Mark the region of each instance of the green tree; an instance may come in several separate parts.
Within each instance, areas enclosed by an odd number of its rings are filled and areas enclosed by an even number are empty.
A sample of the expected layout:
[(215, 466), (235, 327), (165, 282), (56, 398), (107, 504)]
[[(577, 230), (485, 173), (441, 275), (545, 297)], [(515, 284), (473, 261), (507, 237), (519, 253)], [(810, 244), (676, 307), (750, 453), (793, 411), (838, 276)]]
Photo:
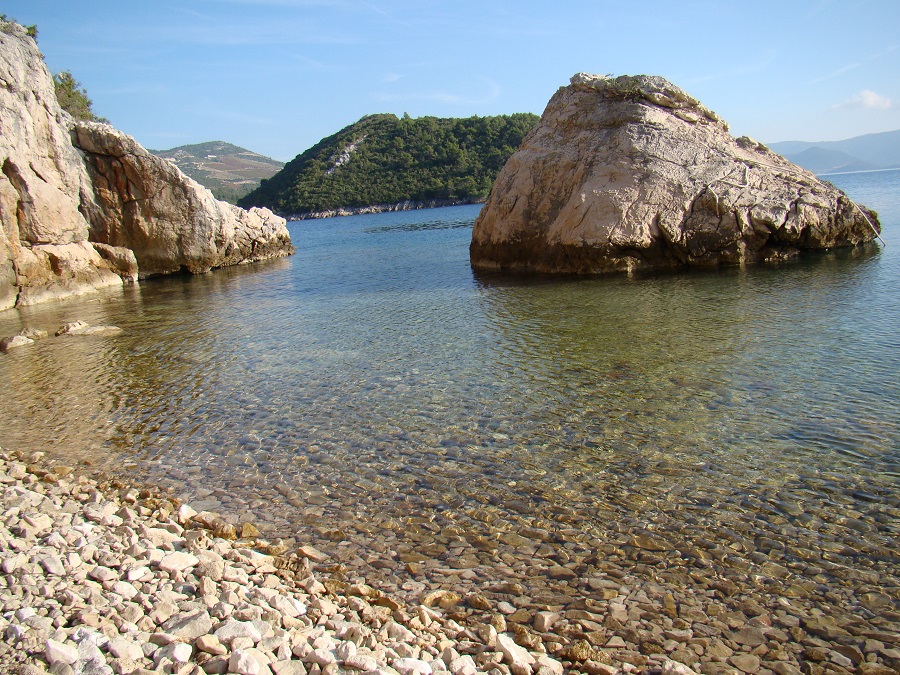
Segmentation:
[(75, 79), (68, 70), (53, 76), (56, 95), (60, 106), (77, 120), (109, 123), (106, 119), (96, 115), (92, 108), (93, 103), (81, 83)]
[(387, 113), (367, 116), (318, 143), (287, 164), (281, 171), (238, 202), (242, 206), (266, 206), (282, 213), (297, 214), (334, 209), (411, 201), (448, 200), (464, 202), (484, 201), (500, 169), (538, 119), (535, 115), (525, 114), (491, 117), (452, 118), (396, 116)]
[[(35, 24), (28, 26), (24, 26), (27, 35), (37, 41), (38, 34), (38, 30)], [(4, 14), (0, 14), (0, 23), (4, 24), (17, 23), (14, 18), (8, 17)]]

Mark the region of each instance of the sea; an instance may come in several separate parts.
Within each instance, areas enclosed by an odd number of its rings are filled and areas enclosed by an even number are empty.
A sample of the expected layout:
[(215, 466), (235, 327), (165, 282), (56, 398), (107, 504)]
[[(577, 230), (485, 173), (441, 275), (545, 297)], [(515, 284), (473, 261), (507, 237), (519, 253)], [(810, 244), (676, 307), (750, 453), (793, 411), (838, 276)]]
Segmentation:
[[(82, 299), (0, 312), (0, 337), (32, 325), (52, 332), (68, 320), (120, 326), (121, 335), (48, 338), (0, 356), (0, 447), (123, 480), (156, 485), (200, 507), (259, 524), (267, 537), (355, 550), (346, 563), (372, 575), (373, 551), (418, 550), (451, 566), (454, 539), (502, 542), (509, 532), (555, 546), (627, 546), (636, 536), (653, 537), (652, 555), (732, 565), (743, 574), (783, 574), (811, 594), (858, 584), (861, 573), (889, 606), (897, 604), (900, 528), (900, 170), (827, 176), (853, 199), (879, 212), (883, 241), (856, 249), (810, 254), (789, 263), (639, 277), (563, 278), (486, 274), (472, 270), (467, 253), (478, 205), (288, 223), (298, 253), (289, 258), (191, 276), (156, 279)], [(533, 556), (536, 547), (511, 546), (506, 566), (523, 550)]]

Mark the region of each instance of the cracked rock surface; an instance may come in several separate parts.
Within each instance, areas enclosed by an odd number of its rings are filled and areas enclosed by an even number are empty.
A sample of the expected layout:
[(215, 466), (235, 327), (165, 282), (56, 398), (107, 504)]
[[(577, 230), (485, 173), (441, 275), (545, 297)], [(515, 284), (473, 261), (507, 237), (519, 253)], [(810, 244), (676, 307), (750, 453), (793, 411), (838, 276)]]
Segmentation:
[(18, 24), (4, 21), (0, 23), (0, 310), (80, 295), (145, 276), (179, 271), (204, 272), (216, 267), (287, 255), (293, 252), (285, 221), (264, 209), (244, 210), (214, 199), (211, 193), (161, 158), (155, 158), (130, 137), (105, 124), (77, 123), (58, 106), (52, 78), (34, 41)]
[(873, 240), (880, 229), (876, 214), (854, 203), (841, 191), (747, 137), (733, 139), (724, 120), (664, 78), (650, 76), (623, 76), (616, 78), (581, 73), (552, 97), (538, 125), (526, 138), (498, 176), (489, 199), (475, 223), (470, 251), (474, 267), (584, 274), (730, 265), (794, 257), (801, 250), (857, 245)]

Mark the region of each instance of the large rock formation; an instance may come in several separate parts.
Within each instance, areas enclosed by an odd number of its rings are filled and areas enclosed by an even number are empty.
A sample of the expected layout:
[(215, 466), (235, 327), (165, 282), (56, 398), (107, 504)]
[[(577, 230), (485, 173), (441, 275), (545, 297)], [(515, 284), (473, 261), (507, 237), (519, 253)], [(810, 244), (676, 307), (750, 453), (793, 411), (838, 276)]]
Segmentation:
[(880, 228), (875, 214), (853, 203), (843, 192), (746, 137), (733, 139), (724, 120), (663, 78), (647, 76), (608, 77), (578, 74), (552, 97), (539, 123), (503, 168), (474, 227), (470, 252), (474, 267), (585, 274), (733, 264), (790, 257), (800, 250), (854, 245), (874, 239)]
[(280, 256), (293, 251), (284, 220), (267, 209), (252, 208), (248, 211), (214, 198), (209, 190), (183, 174), (175, 165), (148, 152), (131, 137), (103, 124), (79, 121), (74, 128), (74, 143), (84, 154), (94, 194), (81, 205), (91, 224), (91, 241), (134, 250), (141, 275), (165, 274), (184, 270), (194, 273), (203, 273), (213, 268)]
[(34, 41), (15, 23), (0, 22), (0, 265), (0, 309), (81, 294), (142, 276), (185, 270), (199, 273), (220, 266), (291, 254), (293, 250), (284, 221), (265, 209), (244, 210), (214, 200), (211, 194), (167, 162), (151, 155), (131, 138), (106, 125), (76, 122), (57, 105), (53, 82)]

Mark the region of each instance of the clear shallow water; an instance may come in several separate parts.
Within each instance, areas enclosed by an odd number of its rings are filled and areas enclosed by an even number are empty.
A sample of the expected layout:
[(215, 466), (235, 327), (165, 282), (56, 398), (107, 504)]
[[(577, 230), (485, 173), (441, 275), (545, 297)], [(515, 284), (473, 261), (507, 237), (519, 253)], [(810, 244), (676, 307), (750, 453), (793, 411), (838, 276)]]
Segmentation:
[[(0, 335), (14, 335), (24, 324), (51, 330), (72, 319), (121, 326), (122, 336), (51, 338), (0, 357), (0, 445), (11, 450), (45, 450), (69, 463), (88, 460), (98, 470), (171, 486), (177, 495), (234, 516), (246, 511), (276, 535), (357, 543), (346, 562), (361, 568), (376, 558), (359, 552), (376, 539), (389, 549), (418, 550), (451, 567), (474, 541), (482, 564), (490, 565), (498, 534), (516, 532), (538, 543), (629, 552), (637, 535), (655, 537), (643, 550), (688, 564), (711, 561), (740, 573), (765, 573), (810, 594), (821, 583), (860, 588), (861, 579), (896, 604), (900, 537), (900, 171), (829, 176), (853, 198), (880, 212), (887, 247), (811, 256), (793, 264), (635, 279), (524, 279), (472, 273), (467, 248), (478, 206), (291, 223), (297, 254), (289, 259), (197, 277), (159, 280), (82, 302), (43, 306), (0, 314)], [(504, 565), (533, 554), (537, 547), (519, 543), (499, 548)]]

